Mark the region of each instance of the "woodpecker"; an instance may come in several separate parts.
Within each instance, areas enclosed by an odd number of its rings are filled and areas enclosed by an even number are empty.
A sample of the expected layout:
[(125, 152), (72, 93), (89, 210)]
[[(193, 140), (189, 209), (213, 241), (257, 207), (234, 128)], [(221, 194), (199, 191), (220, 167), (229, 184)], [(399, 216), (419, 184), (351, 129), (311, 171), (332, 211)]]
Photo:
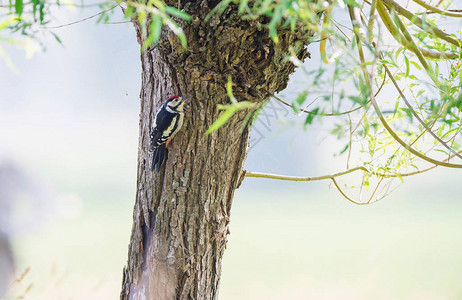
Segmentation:
[(156, 124), (151, 128), (150, 139), (150, 150), (154, 151), (151, 169), (153, 171), (157, 164), (157, 171), (159, 171), (163, 161), (167, 159), (168, 153), (167, 147), (171, 140), (182, 127), (184, 118), (184, 106), (186, 103), (186, 97), (173, 96), (168, 98), (166, 102), (160, 107), (156, 113), (155, 119), (153, 123)]

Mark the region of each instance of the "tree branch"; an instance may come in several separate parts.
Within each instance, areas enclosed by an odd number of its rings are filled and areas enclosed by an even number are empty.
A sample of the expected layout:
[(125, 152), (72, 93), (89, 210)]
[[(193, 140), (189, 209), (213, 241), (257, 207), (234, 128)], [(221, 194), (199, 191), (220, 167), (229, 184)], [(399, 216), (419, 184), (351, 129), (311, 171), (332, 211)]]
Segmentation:
[[(416, 14), (420, 15), (427, 14), (425, 15), (435, 14), (435, 12), (430, 11), (426, 11), (424, 12), (418, 13)], [(458, 12), (462, 13), (462, 9), (450, 9), (446, 11), (450, 12)]]
[[(456, 53), (446, 52), (442, 53), (442, 52), (431, 50), (417, 46), (413, 41), (414, 40), (409, 40), (402, 35), (396, 27), (390, 15), (387, 11), (383, 3), (383, 0), (379, 0), (377, 3), (377, 10), (385, 26), (392, 36), (403, 46), (410, 51), (416, 54), (420, 61), (419, 54), (432, 59), (456, 59), (460, 56)], [(428, 66), (426, 62), (421, 62), (425, 69), (427, 70)]]
[[(365, 104), (344, 112), (334, 113), (320, 114), (320, 116), (334, 116), (347, 115), (360, 109), (364, 107), (370, 103), (370, 100), (365, 103)], [(281, 103), (289, 107), (293, 107), (291, 105), (277, 96), (273, 94), (271, 94), (268, 90), (264, 90), (272, 97)], [(383, 87), (386, 81), (386, 74), (378, 90), (376, 91), (375, 95), (376, 97)], [(300, 109), (299, 108), (300, 112), (308, 113), (308, 114), (313, 112), (304, 109)]]
[[(354, 30), (357, 40), (357, 47), (361, 62), (361, 66), (363, 73), (364, 78), (367, 85), (369, 89), (371, 97), (371, 101), (380, 120), (384, 127), (395, 140), (396, 141), (407, 150), (416, 156), (424, 160), (433, 164), (439, 165), (452, 168), (462, 168), (462, 164), (455, 164), (447, 162), (436, 160), (429, 157), (419, 152), (413, 148), (401, 139), (393, 130), (384, 117), (376, 101), (374, 94), (372, 90), (372, 86), (364, 57), (361, 44), (361, 37), (358, 30)], [(359, 21), (351, 11), (350, 16), (353, 26), (356, 27)], [(383, 11), (385, 9), (381, 1), (378, 1), (377, 8), (379, 11)], [(349, 10), (352, 11), (355, 9), (349, 5)]]
[(430, 11), (434, 13), (437, 13), (445, 16), (456, 17), (462, 18), (462, 13), (459, 13), (450, 11), (442, 10), (436, 7), (430, 5), (421, 0), (413, 0), (414, 2)]
[(385, 5), (388, 9), (394, 9), (396, 13), (400, 14), (406, 18), (414, 24), (423, 30), (430, 32), (440, 38), (458, 47), (462, 47), (462, 41), (458, 40), (441, 30), (437, 27), (425, 21), (397, 3), (392, 0), (382, 0)]
[(428, 132), (441, 144), (451, 152), (457, 156), (458, 157), (462, 159), (462, 156), (453, 149), (446, 143), (434, 133), (415, 111), (412, 106), (407, 99), (397, 83), (395, 79), (388, 68), (384, 63), (383, 65), (385, 69), (385, 70), (391, 79), (395, 87), (408, 108), (409, 108), (418, 121), (425, 129)]
[(354, 200), (348, 196), (346, 194), (340, 187), (336, 181), (335, 178), (331, 178), (331, 179), (339, 192), (343, 195), (342, 196), (351, 202), (357, 205), (367, 205), (372, 203), (370, 203), (358, 202)]
[(348, 174), (354, 172), (361, 170), (365, 172), (370, 173), (365, 167), (361, 166), (340, 172), (327, 175), (311, 177), (305, 177), (291, 176), (281, 175), (266, 173), (253, 172), (245, 171), (245, 177), (264, 178), (269, 179), (273, 179), (289, 181), (317, 181), (321, 180), (330, 179)]

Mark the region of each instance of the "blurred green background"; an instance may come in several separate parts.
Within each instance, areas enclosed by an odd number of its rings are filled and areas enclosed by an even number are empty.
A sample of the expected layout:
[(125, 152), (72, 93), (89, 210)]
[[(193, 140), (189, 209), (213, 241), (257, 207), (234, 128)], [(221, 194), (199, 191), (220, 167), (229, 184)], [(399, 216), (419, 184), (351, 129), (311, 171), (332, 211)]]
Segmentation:
[[(21, 281), (13, 284), (9, 291), (11, 300), (23, 295), (25, 299), (117, 299), (120, 291), (122, 269), (126, 262), (135, 194), (140, 76), (139, 48), (131, 25), (95, 25), (93, 20), (56, 30), (65, 47), (45, 37), (46, 53), (36, 53), (31, 60), (24, 60), (24, 53), (13, 48), (6, 49), (20, 71), (16, 74), (0, 63), (0, 163), (13, 165), (23, 173), (28, 182), (11, 204), (11, 214), (1, 224), (7, 224), (15, 256), (16, 276), (31, 268)], [(437, 170), (409, 179), (387, 198), (371, 206), (356, 206), (346, 200), (327, 182), (295, 183), (247, 178), (237, 191), (234, 200), (228, 247), (224, 257), (219, 299), (462, 299), (462, 199), (460, 191), (461, 173), (453, 170)], [(305, 176), (322, 175), (345, 169), (343, 157), (333, 157), (343, 146), (332, 138), (326, 138), (325, 124), (318, 125), (305, 132), (298, 127), (287, 129), (294, 122), (304, 122), (286, 110), (273, 108), (259, 118), (253, 133), (253, 143), (245, 168), (249, 170)], [(65, 10), (56, 15), (56, 26), (93, 14), (96, 10)], [(303, 74), (295, 73), (288, 88), (281, 96), (291, 101), (304, 84)], [(308, 69), (318, 64), (317, 43), (309, 47), (313, 57), (304, 64)]]

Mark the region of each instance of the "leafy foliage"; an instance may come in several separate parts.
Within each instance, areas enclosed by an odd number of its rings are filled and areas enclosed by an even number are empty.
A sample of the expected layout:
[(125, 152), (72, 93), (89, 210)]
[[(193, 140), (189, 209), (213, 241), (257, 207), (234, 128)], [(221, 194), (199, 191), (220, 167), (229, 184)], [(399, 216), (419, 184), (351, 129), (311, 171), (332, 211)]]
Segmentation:
[[(174, 19), (191, 20), (190, 16), (177, 8), (165, 5), (163, 1), (157, 0), (143, 1), (139, 0), (135, 1), (129, 1), (113, 0), (92, 4), (75, 4), (71, 2), (67, 2), (40, 0), (33, 0), (29, 1), (19, 0), (13, 0), (4, 5), (0, 2), (0, 15), (7, 16), (4, 18), (0, 18), (0, 30), (8, 33), (9, 37), (0, 37), (0, 53), (9, 64), (13, 67), (12, 63), (8, 58), (1, 45), (2, 42), (23, 46), (22, 48), (26, 48), (25, 44), (20, 40), (33, 40), (44, 48), (42, 41), (43, 33), (49, 33), (57, 42), (62, 43), (60, 37), (55, 31), (56, 29), (71, 25), (96, 17), (97, 23), (110, 23), (111, 18), (116, 8), (122, 8), (125, 13), (124, 15), (127, 20), (137, 20), (143, 29), (144, 37), (143, 51), (152, 44), (156, 44), (159, 40), (162, 27), (166, 26), (178, 36), (184, 48), (187, 48), (186, 38), (183, 31)], [(50, 26), (51, 18), (51, 9), (54, 7), (59, 8), (65, 6), (75, 6), (83, 8), (98, 6), (101, 11), (84, 19), (67, 24), (55, 26)]]
[[(222, 0), (212, 9), (207, 17), (220, 14), (231, 5), (235, 6), (241, 18), (260, 20), (274, 42), (278, 43), (281, 29), (298, 30), (302, 28), (315, 33), (311, 43), (319, 42), (321, 62), (320, 67), (307, 69), (296, 57), (288, 53), (286, 58), (302, 69), (306, 76), (306, 88), (292, 101), (291, 107), (296, 112), (306, 113), (302, 126), (307, 127), (326, 118), (335, 118), (331, 130), (332, 134), (344, 142), (338, 153), (346, 155), (346, 166), (355, 165), (364, 175), (360, 186), (371, 191), (376, 200), (382, 198), (377, 191), (384, 178), (402, 178), (429, 170), (437, 166), (461, 168), (462, 94), (462, 56), (461, 27), (462, 13), (449, 1), (439, 1), (435, 6), (421, 0), (413, 0), (413, 6), (392, 0), (340, 0), (334, 1), (278, 0)], [(187, 47), (186, 38), (178, 20), (190, 21), (191, 17), (179, 8), (172, 7), (159, 0), (106, 2), (106, 7), (124, 7), (126, 19), (137, 20), (143, 29), (143, 50), (160, 41), (162, 28), (166, 28), (176, 34), (183, 47)], [(0, 30), (8, 28), (12, 31), (32, 37), (49, 22), (50, 3), (43, 0), (16, 0), (6, 5), (7, 15), (0, 22)], [(229, 78), (227, 89), (231, 103), (217, 107), (224, 111), (206, 133), (215, 131), (239, 110), (248, 110), (247, 122), (253, 117), (259, 108), (254, 104), (236, 99), (232, 92), (232, 82)], [(108, 22), (110, 10), (99, 13), (99, 22)], [(455, 23), (454, 29), (440, 27), (447, 22)], [(378, 186), (373, 188), (374, 179)], [(386, 187), (382, 195), (388, 193)]]
[(217, 130), (221, 127), (237, 112), (241, 110), (250, 110), (247, 115), (246, 121), (244, 127), (250, 120), (250, 119), (254, 114), (255, 110), (259, 108), (260, 105), (247, 101), (242, 101), (238, 102), (233, 93), (232, 88), (232, 79), (229, 75), (227, 85), (227, 93), (232, 103), (228, 105), (218, 105), (218, 109), (223, 111), (216, 121), (212, 124), (206, 132), (207, 135)]
[[(264, 24), (276, 44), (278, 29), (288, 26), (293, 30), (304, 27), (318, 33), (314, 39), (320, 39), (320, 55), (323, 62), (317, 69), (307, 69), (301, 66), (306, 75), (306, 88), (291, 104), (295, 113), (306, 112), (304, 127), (327, 118), (335, 118), (331, 133), (346, 142), (339, 153), (346, 155), (346, 164), (364, 167), (361, 187), (369, 189), (374, 178), (377, 185), (373, 190), (374, 199), (370, 198), (367, 203), (379, 200), (388, 192), (389, 186), (384, 187), (380, 196), (377, 190), (384, 178), (398, 178), (423, 172), (438, 166), (462, 168), (460, 150), (462, 123), (461, 117), (462, 103), (462, 59), (461, 23), (457, 23), (462, 15), (450, 1), (438, 1), (439, 8), (418, 0), (413, 0), (417, 5), (406, 7), (392, 0), (356, 1), (317, 1), (313, 3), (305, 1), (234, 1), (224, 0), (209, 14), (219, 14), (230, 3), (236, 3), (243, 18), (269, 17), (270, 21)], [(437, 24), (451, 21), (456, 24), (452, 30), (442, 29)], [(328, 41), (335, 52), (331, 55), (327, 55)], [(346, 22), (340, 20), (346, 15), (350, 19)]]
[(126, 1), (127, 7), (125, 15), (128, 18), (136, 18), (142, 27), (144, 36), (144, 42), (142, 47), (142, 51), (153, 44), (157, 44), (160, 38), (162, 26), (166, 25), (169, 29), (177, 35), (181, 42), (183, 49), (187, 47), (186, 37), (183, 31), (173, 19), (175, 17), (183, 20), (190, 21), (191, 17), (186, 13), (174, 7), (166, 6), (163, 1), (157, 0), (149, 0), (145, 5), (143, 1), (134, 2), (130, 1)]

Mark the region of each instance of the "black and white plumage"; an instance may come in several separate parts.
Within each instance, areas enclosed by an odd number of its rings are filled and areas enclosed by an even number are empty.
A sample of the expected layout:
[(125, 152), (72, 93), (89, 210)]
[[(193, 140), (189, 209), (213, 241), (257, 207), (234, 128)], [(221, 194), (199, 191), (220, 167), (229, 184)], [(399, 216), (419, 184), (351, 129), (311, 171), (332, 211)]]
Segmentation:
[(181, 128), (183, 124), (184, 116), (184, 106), (186, 103), (186, 99), (179, 96), (172, 96), (160, 107), (155, 116), (154, 125), (151, 130), (150, 137), (150, 150), (154, 151), (151, 169), (153, 171), (156, 167), (158, 172), (163, 162), (163, 161), (167, 159), (168, 153), (167, 147), (170, 141)]

